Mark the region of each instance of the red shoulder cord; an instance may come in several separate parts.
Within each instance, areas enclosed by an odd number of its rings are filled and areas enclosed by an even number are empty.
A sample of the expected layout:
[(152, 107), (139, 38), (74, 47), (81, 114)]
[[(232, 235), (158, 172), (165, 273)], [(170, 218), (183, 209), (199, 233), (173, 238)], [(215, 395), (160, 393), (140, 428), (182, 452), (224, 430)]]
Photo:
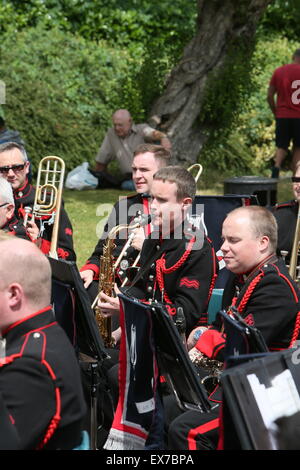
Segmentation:
[(169, 274), (175, 271), (180, 268), (187, 259), (191, 252), (194, 243), (196, 238), (194, 236), (189, 242), (186, 250), (180, 259), (172, 266), (168, 268), (165, 267), (166, 262), (164, 253), (161, 258), (156, 261), (156, 277), (160, 291), (163, 292), (163, 300), (167, 303), (172, 303), (170, 299), (164, 289), (164, 274)]
[(242, 312), (247, 304), (256, 286), (260, 281), (263, 276), (264, 276), (264, 272), (262, 272), (252, 280), (249, 285), (239, 304), (237, 308), (240, 314)]
[[(256, 286), (260, 281), (264, 274), (262, 271), (257, 277), (252, 280), (247, 290), (237, 308), (240, 314), (244, 309), (247, 304), (249, 299), (253, 292)], [(300, 310), (297, 314), (295, 325), (291, 341), (288, 347), (288, 348), (292, 348), (295, 342), (298, 338), (299, 333), (300, 329)], [(235, 297), (234, 301), (233, 306), (235, 303), (236, 299)]]

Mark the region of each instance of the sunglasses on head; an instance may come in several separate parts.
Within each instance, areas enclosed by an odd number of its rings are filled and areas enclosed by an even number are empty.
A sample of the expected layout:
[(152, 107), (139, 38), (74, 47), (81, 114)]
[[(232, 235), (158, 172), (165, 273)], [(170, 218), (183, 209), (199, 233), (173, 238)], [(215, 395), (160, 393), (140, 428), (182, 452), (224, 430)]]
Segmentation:
[(10, 203), (5, 202), (7, 203), (4, 203), (0, 204), (0, 208), (1, 208), (9, 204)]
[(5, 174), (6, 174), (11, 170), (15, 172), (19, 172), (23, 170), (25, 166), (25, 163), (21, 164), (17, 164), (8, 166), (4, 166), (0, 167), (0, 173)]

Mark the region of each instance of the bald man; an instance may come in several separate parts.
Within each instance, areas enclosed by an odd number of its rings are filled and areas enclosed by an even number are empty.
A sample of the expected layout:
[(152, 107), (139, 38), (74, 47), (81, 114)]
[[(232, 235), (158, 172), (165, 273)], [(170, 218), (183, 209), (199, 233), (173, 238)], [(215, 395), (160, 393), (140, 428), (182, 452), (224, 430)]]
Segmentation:
[(135, 190), (131, 175), (132, 171), (132, 162), (135, 149), (141, 144), (146, 142), (159, 143), (167, 150), (171, 150), (171, 144), (166, 134), (154, 129), (147, 124), (134, 124), (130, 112), (125, 109), (120, 109), (115, 111), (112, 117), (113, 127), (108, 130), (96, 157), (96, 172), (106, 172), (108, 163), (116, 159), (124, 179), (121, 185), (121, 189), (131, 190)]
[[(34, 244), (12, 236), (11, 239), (0, 238), (0, 323), (1, 345), (0, 376), (0, 391), (18, 436), (20, 449), (72, 449), (80, 444), (82, 433), (82, 422), (86, 413), (86, 407), (83, 395), (79, 367), (74, 351), (65, 333), (57, 323), (50, 304), (51, 286), (51, 269), (48, 259)], [(7, 269), (13, 258), (14, 261), (13, 269)]]

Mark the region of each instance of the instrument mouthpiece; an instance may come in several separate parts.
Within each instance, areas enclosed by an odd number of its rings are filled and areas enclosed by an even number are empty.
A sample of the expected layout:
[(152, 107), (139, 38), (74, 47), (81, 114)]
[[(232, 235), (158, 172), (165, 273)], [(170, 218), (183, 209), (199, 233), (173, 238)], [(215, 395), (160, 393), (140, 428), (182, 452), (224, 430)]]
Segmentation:
[(142, 215), (141, 216), (140, 225), (143, 226), (148, 225), (151, 221), (151, 216), (149, 213), (148, 215), (144, 214)]

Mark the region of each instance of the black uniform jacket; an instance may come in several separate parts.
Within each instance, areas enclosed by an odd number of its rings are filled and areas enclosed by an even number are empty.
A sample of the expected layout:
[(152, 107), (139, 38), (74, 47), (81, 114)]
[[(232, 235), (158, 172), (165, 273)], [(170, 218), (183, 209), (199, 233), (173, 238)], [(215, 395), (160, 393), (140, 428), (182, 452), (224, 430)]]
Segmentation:
[(278, 244), (277, 253), (279, 256), (282, 250), (289, 252), (286, 258), (287, 262), (290, 258), (292, 249), (296, 226), (298, 211), (298, 201), (292, 200), (284, 203), (278, 204), (273, 208), (272, 212), (276, 219), (278, 226)]
[[(57, 245), (58, 243), (57, 253), (59, 258), (65, 259), (69, 261), (76, 261), (76, 256), (73, 244), (73, 232), (72, 225), (64, 208), (61, 207), (60, 217), (59, 221), (58, 240)], [(16, 216), (21, 219), (24, 219), (25, 212), (24, 209), (27, 206), (33, 208), (34, 204), (35, 194), (36, 189), (26, 181), (25, 185), (14, 192), (14, 196), (16, 208)], [(53, 226), (53, 224), (48, 224), (49, 217), (44, 217), (40, 224), (44, 223), (45, 230), (42, 235), (42, 243), (40, 248), (43, 253), (48, 254), (50, 249)], [(37, 218), (35, 221), (38, 224)]]
[(6, 353), (0, 360), (0, 390), (5, 405), (9, 413), (18, 435), (20, 449), (72, 449), (80, 444), (81, 440), (82, 422), (86, 412), (86, 407), (83, 395), (79, 367), (73, 347), (64, 332), (55, 320), (51, 307), (47, 307), (13, 324), (3, 332), (3, 337), (6, 344)]
[[(272, 256), (246, 276), (236, 276), (225, 286), (224, 297), (230, 306), (229, 299), (231, 299), (231, 303), (237, 307), (240, 314), (249, 325), (253, 325), (261, 332), (270, 351), (276, 351), (288, 348), (299, 336), (300, 320), (299, 316), (300, 306), (299, 300), (300, 294), (298, 287), (290, 277), (282, 259)], [(207, 356), (223, 360), (222, 350), (226, 340), (224, 334), (220, 332), (221, 326), (217, 320), (198, 340), (196, 347)], [(237, 286), (237, 294), (233, 293)]]
[[(135, 195), (127, 197), (121, 199), (115, 204), (106, 224), (102, 234), (92, 254), (80, 271), (91, 269), (94, 273), (94, 280), (97, 280), (99, 276), (100, 258), (103, 253), (103, 247), (110, 231), (115, 227), (120, 225), (124, 225), (126, 226), (133, 222), (138, 212), (141, 214), (149, 214), (149, 198), (147, 195), (135, 194)], [(115, 261), (121, 252), (128, 238), (128, 230), (124, 228), (116, 234), (115, 241), (115, 247), (113, 251), (113, 257)], [(133, 264), (138, 254), (138, 251), (129, 247), (122, 259), (122, 263), (119, 272), (123, 265), (125, 269)], [(149, 224), (145, 226), (145, 234), (148, 235), (150, 228)], [(121, 276), (122, 272), (118, 275)]]
[(23, 224), (23, 220), (18, 220), (16, 216), (14, 214), (13, 217), (9, 220), (7, 222), (1, 229), (2, 230), (18, 237), (29, 241), (33, 241), (30, 236)]
[(186, 322), (186, 335), (197, 325), (207, 325), (207, 308), (217, 274), (217, 265), (215, 253), (211, 243), (204, 235), (194, 238), (192, 231), (190, 235), (181, 233), (181, 237), (171, 235), (169, 239), (160, 239), (155, 237), (154, 233), (145, 241), (141, 252), (140, 269), (131, 285), (125, 292), (143, 301), (157, 300), (166, 304), (167, 309), (171, 315), (176, 315), (178, 307), (182, 307)]

